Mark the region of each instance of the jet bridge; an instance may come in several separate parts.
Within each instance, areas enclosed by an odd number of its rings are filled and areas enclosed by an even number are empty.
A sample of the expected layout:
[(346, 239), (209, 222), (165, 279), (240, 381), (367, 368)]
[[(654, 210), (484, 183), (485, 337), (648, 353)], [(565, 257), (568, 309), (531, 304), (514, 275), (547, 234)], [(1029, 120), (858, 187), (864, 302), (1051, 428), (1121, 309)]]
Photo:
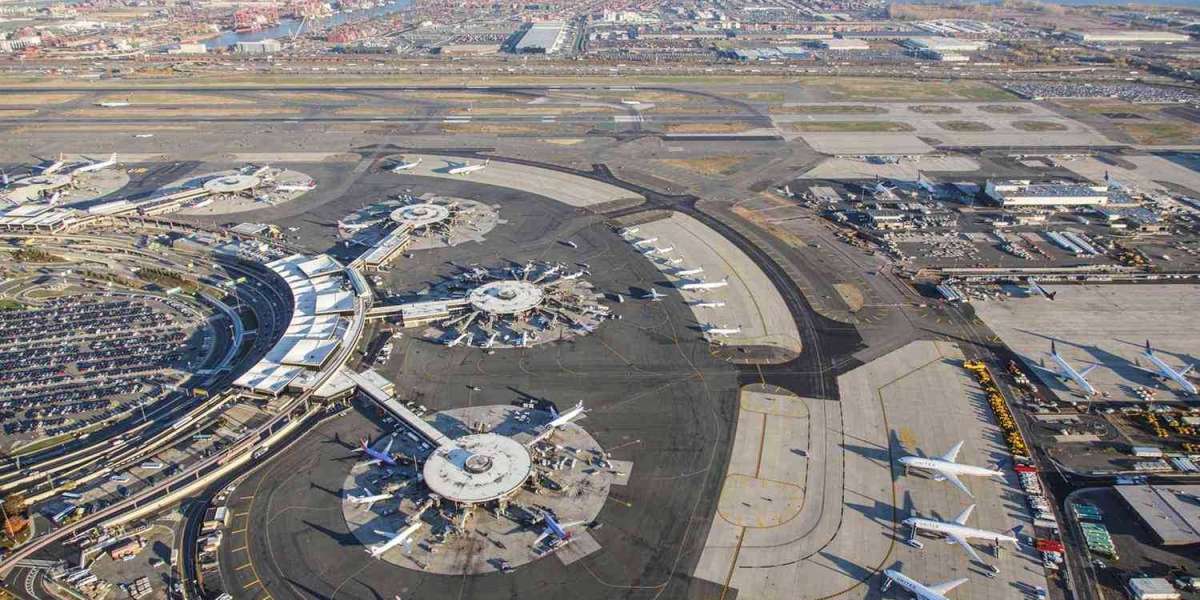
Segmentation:
[(451, 439), (431, 426), (394, 397), (386, 392), (371, 378), (347, 369), (345, 373), (371, 401), (388, 414), (402, 423), (410, 430), (427, 441), (435, 448), (452, 445)]

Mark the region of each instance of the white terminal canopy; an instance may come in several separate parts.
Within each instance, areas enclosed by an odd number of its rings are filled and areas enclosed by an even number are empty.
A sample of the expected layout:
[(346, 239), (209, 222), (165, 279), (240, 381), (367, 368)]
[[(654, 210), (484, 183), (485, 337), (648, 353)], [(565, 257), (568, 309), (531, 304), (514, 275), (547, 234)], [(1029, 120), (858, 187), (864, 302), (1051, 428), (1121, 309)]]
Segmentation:
[(259, 177), (252, 175), (233, 174), (216, 177), (207, 181), (203, 185), (204, 189), (210, 193), (221, 194), (237, 193), (252, 189), (258, 186), (261, 182)]
[(427, 459), (423, 468), (424, 481), (431, 491), (448, 500), (462, 504), (477, 504), (505, 497), (517, 491), (531, 473), (532, 460), (528, 451), (523, 445), (509, 437), (492, 433), (462, 436), (451, 443), (440, 447)]
[(390, 218), (397, 223), (409, 225), (412, 229), (418, 229), (430, 226), (447, 220), (451, 217), (450, 209), (446, 206), (434, 203), (419, 203), (400, 207), (390, 213)]
[(524, 313), (537, 307), (544, 301), (544, 291), (541, 286), (528, 281), (514, 280), (498, 280), (481, 285), (471, 290), (468, 299), (472, 306), (479, 311), (493, 314), (508, 315)]

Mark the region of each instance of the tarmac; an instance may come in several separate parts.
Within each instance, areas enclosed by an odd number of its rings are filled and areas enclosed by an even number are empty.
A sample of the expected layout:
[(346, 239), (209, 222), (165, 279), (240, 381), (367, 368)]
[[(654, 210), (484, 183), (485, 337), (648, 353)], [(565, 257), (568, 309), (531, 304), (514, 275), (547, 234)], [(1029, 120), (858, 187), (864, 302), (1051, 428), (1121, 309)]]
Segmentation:
[[(1200, 359), (1200, 323), (1187, 317), (1200, 311), (1200, 297), (1194, 284), (1087, 285), (1042, 285), (1049, 291), (1058, 293), (1052, 302), (1040, 296), (1012, 298), (1001, 302), (974, 302), (976, 313), (1003, 341), (1028, 363), (1039, 366), (1053, 366), (1048, 356), (1053, 341), (1060, 355), (1078, 370), (1098, 366), (1086, 379), (1109, 401), (1141, 402), (1132, 390), (1137, 387), (1159, 388), (1158, 400), (1183, 400), (1177, 385), (1172, 382), (1161, 385), (1140, 367), (1152, 367), (1146, 359), (1140, 356), (1148, 339), (1158, 356), (1178, 370)], [(1080, 401), (1075, 383), (1062, 384), (1055, 376), (1042, 378), (1061, 400), (1071, 402)]]
[(1010, 549), (986, 559), (1000, 567), (1000, 575), (992, 579), (957, 546), (926, 541), (924, 551), (899, 543), (907, 534), (898, 523), (914, 512), (951, 519), (969, 502), (979, 503), (970, 524), (997, 531), (1012, 529), (1014, 520), (1026, 519), (1011, 473), (1008, 482), (968, 481), (976, 496), (973, 501), (948, 484), (916, 475), (904, 476), (893, 461), (911, 452), (941, 453), (961, 439), (965, 441), (960, 461), (983, 465), (1005, 455), (998, 428), (991, 422), (979, 389), (961, 367), (962, 356), (955, 345), (942, 342), (915, 342), (839, 377), (840, 401), (804, 398), (762, 386), (743, 388), (738, 425), (721, 503), (696, 574), (736, 591), (738, 596), (758, 599), (793, 598), (798, 591), (810, 598), (877, 598), (882, 569), (895, 567), (923, 582), (931, 584), (967, 576), (970, 598), (1011, 598), (1030, 595), (1037, 586), (1045, 586), (1040, 560), (1027, 549), (1017, 552)]

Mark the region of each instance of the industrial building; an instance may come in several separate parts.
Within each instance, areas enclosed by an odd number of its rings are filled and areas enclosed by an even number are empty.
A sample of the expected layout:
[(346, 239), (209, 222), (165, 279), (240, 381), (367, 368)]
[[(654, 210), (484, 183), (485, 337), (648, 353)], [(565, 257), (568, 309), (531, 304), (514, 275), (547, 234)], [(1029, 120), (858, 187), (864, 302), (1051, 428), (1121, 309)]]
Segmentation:
[(1176, 546), (1200, 543), (1200, 485), (1121, 485), (1114, 488), (1143, 524), (1152, 531), (1161, 544), (1167, 546)]
[(862, 39), (832, 38), (814, 42), (814, 46), (821, 49), (836, 50), (869, 50), (870, 46), (868, 42)]
[(1013, 180), (998, 182), (988, 180), (983, 191), (989, 199), (1004, 207), (1041, 206), (1094, 206), (1105, 205), (1109, 199), (1109, 191), (1107, 186), (1060, 182), (1052, 183), (1033, 183), (1028, 180)]
[(910, 37), (900, 43), (904, 46), (917, 51), (929, 51), (942, 53), (953, 52), (974, 52), (982, 50), (988, 46), (986, 42), (934, 36), (936, 37)]
[(561, 21), (548, 21), (531, 25), (514, 47), (516, 53), (537, 53), (552, 54), (558, 51), (566, 38), (566, 24)]
[(271, 54), (280, 52), (282, 48), (282, 44), (278, 41), (273, 39), (263, 39), (265, 40), (251, 42), (247, 41), (239, 42), (235, 43), (235, 52), (241, 54)]
[(1122, 30), (1118, 31), (1074, 31), (1066, 33), (1069, 38), (1081, 43), (1181, 43), (1190, 41), (1190, 36), (1166, 31), (1140, 30)]
[(1130, 596), (1133, 600), (1179, 600), (1181, 596), (1180, 592), (1175, 589), (1169, 581), (1163, 578), (1153, 578), (1139, 577), (1130, 579), (1127, 585)]

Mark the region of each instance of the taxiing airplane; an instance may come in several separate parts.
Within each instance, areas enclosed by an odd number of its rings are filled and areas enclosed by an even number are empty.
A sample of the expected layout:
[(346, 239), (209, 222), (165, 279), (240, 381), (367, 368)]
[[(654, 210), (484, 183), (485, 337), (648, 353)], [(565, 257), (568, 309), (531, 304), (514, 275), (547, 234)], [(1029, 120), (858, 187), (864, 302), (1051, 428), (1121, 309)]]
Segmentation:
[(679, 288), (686, 291), (704, 292), (710, 290), (725, 287), (728, 285), (728, 275), (719, 281), (713, 282), (697, 281), (681, 284)]
[(398, 533), (375, 530), (375, 534), (389, 536), (389, 539), (380, 544), (368, 547), (367, 552), (374, 558), (379, 558), (390, 549), (407, 541), (423, 526), (423, 522), (417, 521)]
[(95, 162), (75, 168), (71, 174), (76, 175), (84, 173), (98, 171), (113, 166), (117, 163), (117, 154), (113, 153), (108, 160), (105, 161)]
[(931, 458), (912, 455), (902, 457), (898, 460), (906, 469), (913, 468), (934, 472), (936, 481), (949, 481), (969, 496), (973, 497), (972, 493), (958, 477), (962, 475), (990, 477), (1004, 474), (1000, 471), (976, 466), (956, 463), (956, 459), (963, 445), (962, 440), (943, 455)]
[(370, 510), (373, 505), (377, 502), (387, 500), (392, 498), (393, 494), (370, 494), (368, 489), (363, 489), (369, 493), (362, 496), (348, 495), (347, 499), (351, 504), (358, 505), (366, 505), (366, 509)]
[(658, 292), (655, 288), (651, 288), (649, 292), (642, 296), (642, 299), (648, 300), (652, 302), (658, 302), (667, 296)]
[(704, 271), (703, 267), (698, 267), (698, 268), (678, 270), (672, 273), (672, 274), (676, 276), (683, 277), (689, 276), (698, 275)]
[(1093, 396), (1099, 393), (1087, 380), (1086, 376), (1100, 365), (1093, 365), (1086, 368), (1082, 371), (1078, 371), (1057, 353), (1055, 342), (1052, 340), (1050, 356), (1057, 368), (1047, 368), (1037, 365), (1033, 365), (1037, 369), (1057, 377), (1063, 382), (1072, 381), (1076, 383), (1087, 396)]
[(390, 451), (394, 441), (394, 437), (389, 437), (387, 445), (383, 451), (378, 451), (373, 449), (366, 438), (362, 439), (359, 449), (362, 453), (372, 458), (367, 464), (376, 465), (381, 463), (390, 466), (396, 466), (396, 460), (391, 456)]
[(740, 326), (733, 328), (724, 328), (713, 325), (705, 325), (701, 327), (704, 334), (721, 337), (740, 334), (742, 330)]
[[(915, 539), (917, 531), (926, 531), (945, 536), (948, 543), (960, 545), (976, 562), (984, 562), (975, 549), (970, 544), (970, 539), (981, 539), (989, 541), (997, 545), (1003, 542), (1008, 542), (1017, 545), (1018, 541), (1016, 537), (1003, 533), (999, 533), (967, 526), (966, 522), (976, 505), (972, 504), (964, 510), (953, 520), (948, 522), (914, 516), (906, 519), (901, 523), (913, 529), (913, 539), (911, 545), (921, 547)], [(1010, 531), (1015, 534), (1021, 529), (1019, 525)]]
[(277, 185), (274, 189), (278, 192), (304, 192), (313, 190), (317, 187), (316, 182), (310, 180), (309, 182), (302, 184), (291, 184)]
[(465, 175), (482, 170), (490, 164), (490, 159), (486, 159), (484, 163), (471, 164), (467, 163), (450, 169), (446, 172), (452, 175)]
[(420, 165), (423, 159), (419, 158), (414, 162), (402, 161), (393, 165), (389, 170), (394, 173), (399, 173), (404, 171), (413, 169)]
[(1057, 292), (1049, 292), (1044, 288), (1033, 278), (1029, 278), (1027, 281), (1028, 285), (1027, 292), (1031, 295), (1038, 294), (1049, 300), (1054, 301)]
[(1175, 382), (1187, 393), (1193, 395), (1197, 395), (1197, 386), (1187, 379), (1187, 373), (1191, 371), (1195, 364), (1189, 365), (1180, 371), (1177, 371), (1167, 364), (1154, 353), (1149, 341), (1150, 340), (1146, 340), (1145, 349), (1142, 356), (1149, 360), (1155, 369), (1151, 372), (1164, 379), (1168, 379)]
[(887, 569), (884, 573), (886, 580), (883, 588), (884, 592), (893, 584), (897, 584), (914, 595), (917, 600), (947, 600), (945, 594), (969, 580), (965, 578), (955, 579), (944, 583), (928, 586), (913, 579), (896, 570)]
[(714, 301), (710, 302), (697, 302), (691, 305), (697, 308), (720, 308), (725, 307), (726, 303), (723, 301)]

